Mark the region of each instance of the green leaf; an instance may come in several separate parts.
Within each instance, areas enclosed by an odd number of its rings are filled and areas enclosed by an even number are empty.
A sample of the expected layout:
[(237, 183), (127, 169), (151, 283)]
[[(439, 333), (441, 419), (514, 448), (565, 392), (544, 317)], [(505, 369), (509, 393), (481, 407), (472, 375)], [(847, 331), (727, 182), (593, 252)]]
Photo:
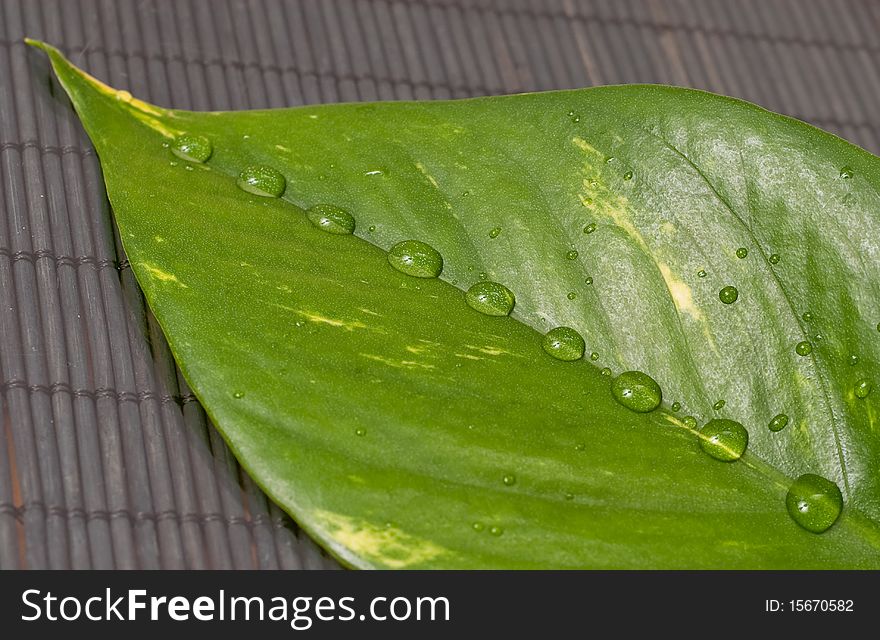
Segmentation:
[[(110, 200), (135, 274), (187, 379), (245, 468), (269, 494), (334, 555), (353, 567), (550, 567), (880, 567), (880, 394), (858, 384), (880, 385), (880, 207), (878, 159), (833, 136), (742, 102), (694, 91), (652, 86), (613, 87), (447, 102), (352, 104), (232, 113), (195, 113), (158, 108), (111, 89), (70, 65), (55, 49), (35, 42), (47, 52), (100, 155)], [(841, 487), (844, 515), (824, 534), (809, 533), (788, 516), (785, 496), (793, 477), (816, 473)], [(686, 417), (736, 419), (749, 431), (749, 450), (739, 462), (721, 462), (704, 453)], [(662, 385), (663, 408), (642, 415), (615, 403), (603, 368), (646, 371)], [(410, 238), (439, 250), (445, 265), (440, 279), (410, 277), (390, 267), (385, 251)], [(489, 317), (467, 306), (463, 292), (485, 275), (515, 292), (513, 317)], [(541, 334), (561, 324), (579, 330), (590, 356), (570, 363), (544, 354)], [(235, 185), (243, 168), (267, 164), (287, 178), (281, 199), (250, 195)], [(319, 203), (347, 209), (356, 219), (355, 235), (324, 232), (303, 211)], [(167, 146), (183, 133), (208, 138), (214, 151), (205, 163), (179, 160)], [(771, 432), (770, 421), (781, 412), (790, 417), (785, 428)], [(344, 233), (346, 221), (339, 217), (324, 225)]]

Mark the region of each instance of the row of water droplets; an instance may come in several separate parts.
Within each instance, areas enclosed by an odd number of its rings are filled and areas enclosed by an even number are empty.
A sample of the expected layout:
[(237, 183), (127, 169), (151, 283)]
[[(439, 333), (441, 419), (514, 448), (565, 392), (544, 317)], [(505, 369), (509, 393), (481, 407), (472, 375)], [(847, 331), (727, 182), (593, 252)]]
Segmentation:
[[(831, 527), (840, 515), (843, 504), (841, 492), (834, 482), (813, 474), (803, 474), (791, 485), (786, 497), (787, 510), (796, 522), (809, 531), (820, 533)], [(717, 460), (728, 462), (739, 460), (747, 449), (749, 438), (748, 430), (740, 423), (729, 419), (716, 418), (708, 421), (698, 432), (701, 449)], [(438, 278), (444, 269), (441, 253), (423, 241), (412, 239), (398, 242), (389, 249), (386, 259), (393, 268), (409, 276), (420, 278)], [(625, 371), (611, 381), (611, 394), (619, 404), (634, 412), (647, 413), (658, 409), (662, 402), (662, 389), (652, 377), (642, 371)], [(499, 317), (509, 316), (515, 305), (515, 294), (501, 283), (482, 279), (467, 290), (465, 300), (470, 307), (483, 314)], [(266, 165), (249, 165), (240, 174), (236, 184), (244, 191), (262, 197), (280, 198), (286, 190), (286, 179), (277, 169)], [(587, 344), (581, 334), (571, 327), (559, 326), (547, 331), (542, 341), (543, 351), (561, 361), (572, 362), (584, 358)], [(318, 228), (330, 234), (345, 235), (354, 233), (356, 222), (351, 213), (333, 204), (317, 204), (306, 210), (307, 218)], [(173, 154), (190, 162), (204, 163), (211, 157), (213, 149), (210, 140), (203, 136), (185, 133), (177, 137), (171, 147)], [(726, 285), (719, 292), (720, 302), (730, 305), (738, 300), (740, 294), (734, 285)], [(769, 429), (774, 432), (782, 430), (790, 419), (781, 412), (770, 421)], [(862, 379), (855, 388), (856, 397), (865, 398), (872, 391), (870, 382)], [(800, 341), (794, 349), (799, 356), (808, 356), (813, 350), (809, 341)], [(695, 432), (698, 424), (693, 416), (686, 416), (680, 422)], [(505, 486), (517, 483), (514, 474), (506, 474), (502, 479)], [(737, 258), (746, 259), (749, 249), (740, 246), (735, 253)], [(584, 233), (591, 234), (596, 230), (595, 222), (584, 226)], [(502, 231), (500, 226), (489, 231), (489, 237), (495, 239)], [(502, 528), (494, 525), (488, 529), (494, 535), (502, 535)], [(852, 171), (845, 167), (840, 176), (846, 179), (852, 178)], [(777, 253), (767, 259), (773, 266), (781, 260)], [(571, 261), (578, 257), (578, 251), (572, 250), (565, 255)], [(725, 400), (720, 400), (712, 407), (718, 411), (725, 405)], [(675, 402), (670, 406), (673, 412), (681, 410), (681, 403)], [(477, 521), (472, 528), (479, 532), (486, 527)], [(627, 171), (623, 180), (632, 180), (633, 172)], [(608, 367), (601, 369), (602, 375), (612, 376)], [(596, 361), (600, 354), (592, 352), (589, 359)], [(364, 436), (366, 431), (359, 427), (355, 435)], [(702, 278), (708, 275), (702, 268), (697, 275)], [(237, 391), (234, 396), (240, 399), (244, 394)], [(851, 355), (851, 365), (859, 361)], [(812, 319), (805, 313), (804, 321)], [(567, 296), (574, 299), (574, 291)]]

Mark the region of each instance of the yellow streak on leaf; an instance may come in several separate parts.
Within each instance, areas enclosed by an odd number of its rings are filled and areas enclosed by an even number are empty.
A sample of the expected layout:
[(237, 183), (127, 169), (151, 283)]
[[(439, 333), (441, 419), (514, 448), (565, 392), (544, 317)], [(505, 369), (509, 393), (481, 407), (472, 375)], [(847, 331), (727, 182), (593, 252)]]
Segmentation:
[(179, 280), (176, 275), (165, 271), (153, 264), (145, 262), (141, 262), (140, 265), (152, 279), (162, 282), (167, 282), (176, 284), (182, 288), (188, 288), (188, 286)]
[(431, 364), (408, 360), (396, 360), (375, 354), (359, 353), (360, 356), (395, 368), (410, 369), (418, 368), (427, 369), (433, 369), (436, 367)]
[(298, 310), (296, 313), (307, 320), (315, 323), (328, 325), (334, 327), (343, 328), (348, 331), (353, 331), (356, 329), (364, 329), (369, 326), (357, 320), (344, 320), (335, 318), (331, 318), (314, 312), (309, 312)]
[(431, 541), (409, 534), (395, 526), (379, 526), (367, 521), (323, 510), (319, 510), (313, 513), (317, 523), (317, 527), (343, 549), (346, 555), (363, 557), (376, 564), (395, 569), (402, 569), (412, 565), (421, 565), (449, 552), (448, 550)]

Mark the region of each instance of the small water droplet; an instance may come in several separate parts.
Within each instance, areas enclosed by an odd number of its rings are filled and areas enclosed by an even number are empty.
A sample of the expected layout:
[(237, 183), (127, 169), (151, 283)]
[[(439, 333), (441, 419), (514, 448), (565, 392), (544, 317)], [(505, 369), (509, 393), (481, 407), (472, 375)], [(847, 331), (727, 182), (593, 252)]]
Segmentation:
[(190, 165), (186, 165), (185, 164), (184, 169), (188, 171), (192, 171), (195, 169)]
[(738, 422), (727, 419), (711, 419), (700, 431), (700, 445), (703, 450), (715, 459), (728, 462), (738, 460), (746, 450), (749, 438), (748, 432), (743, 425)]
[(203, 136), (194, 134), (185, 133), (176, 137), (171, 146), (171, 151), (177, 156), (188, 161), (202, 163), (206, 162), (211, 156), (213, 149), (212, 144), (209, 139)]
[(516, 483), (516, 479), (515, 475), (511, 474), (505, 474), (502, 479), (504, 485), (508, 486), (512, 486)]
[(713, 404), (713, 408), (715, 411), (719, 411), (725, 406), (726, 402), (724, 399), (719, 399), (718, 401)]
[(232, 394), (234, 399), (242, 399), (245, 395), (245, 393), (241, 391), (236, 391)]
[(361, 437), (366, 435), (366, 429), (361, 427), (357, 427), (359, 428), (356, 428), (355, 433), (357, 436)]
[(307, 214), (308, 219), (317, 227), (322, 230), (331, 234), (342, 235), (352, 234), (355, 229), (355, 219), (348, 211), (332, 204), (317, 204), (308, 209)]
[(368, 227), (368, 231), (371, 233), (375, 232), (376, 230), (376, 225), (371, 225)]
[(580, 116), (572, 110), (567, 113), (570, 120), (574, 123), (578, 123), (580, 120)]
[(873, 386), (871, 382), (867, 379), (862, 378), (858, 381), (855, 386), (854, 392), (856, 397), (860, 399), (865, 399), (872, 392)]
[(785, 413), (780, 413), (770, 420), (768, 427), (769, 426), (770, 431), (774, 432), (778, 432), (785, 428), (789, 421), (789, 417)]
[(484, 530), (485, 526), (482, 522), (474, 522), (472, 525), (472, 529), (477, 532), (480, 532)]
[(502, 231), (502, 227), (495, 227), (489, 231), (489, 237), (493, 239), (498, 237)]
[(746, 258), (748, 254), (748, 249), (744, 247), (741, 247), (736, 250), (736, 254), (737, 258), (742, 259)]
[(173, 161), (173, 160), (169, 162), (169, 166), (175, 167), (179, 165), (180, 164), (176, 161)]
[(605, 164), (614, 162), (617, 159), (613, 156), (608, 156), (607, 158), (606, 156), (605, 163), (607, 163)]
[(569, 327), (561, 326), (550, 330), (543, 338), (542, 345), (544, 351), (553, 357), (565, 361), (572, 361), (577, 360), (583, 357), (585, 349), (585, 342), (582, 336), (575, 330)]
[(631, 180), (633, 176), (633, 172), (631, 171), (626, 171), (623, 175), (623, 179), (627, 181)]
[(515, 304), (514, 294), (502, 284), (489, 281), (481, 281), (470, 287), (466, 294), (466, 303), (474, 309), (489, 316), (506, 316), (510, 314)]
[(576, 260), (579, 254), (576, 250), (571, 250), (566, 253), (566, 258), (569, 260)]
[(672, 403), (671, 408), (672, 412), (677, 412), (681, 410), (682, 406), (680, 402), (676, 401)]
[(697, 425), (696, 417), (690, 416), (685, 416), (682, 420), (683, 424), (690, 429), (696, 429)]
[(569, 292), (566, 297), (567, 297), (568, 300), (575, 300), (577, 296), (576, 292)]
[(812, 313), (809, 311), (807, 311), (803, 313), (802, 317), (803, 321), (808, 323), (812, 321), (814, 317)]
[(480, 272), (478, 275), (478, 279), (481, 280), (488, 280), (488, 274), (485, 272)]
[(611, 390), (614, 397), (621, 405), (633, 411), (644, 413), (655, 410), (660, 404), (662, 400), (662, 393), (658, 383), (645, 373), (638, 371), (626, 371), (617, 376), (612, 383)]
[(851, 179), (854, 175), (854, 171), (850, 166), (845, 166), (840, 169), (839, 175), (842, 179), (846, 180)]
[(840, 515), (843, 507), (843, 499), (839, 487), (833, 482), (823, 477), (809, 473), (800, 476), (789, 488), (786, 498), (786, 506), (789, 514), (796, 523), (807, 530), (816, 533), (821, 533), (829, 529), (836, 521)]
[(600, 355), (598, 352), (593, 351), (590, 355), (590, 359), (593, 361), (597, 361), (599, 359)]
[(780, 260), (780, 256), (781, 255), (773, 253), (768, 259), (768, 261), (772, 264), (778, 264)]
[(584, 227), (583, 232), (586, 234), (590, 234), (596, 231), (597, 227), (598, 226), (594, 223), (589, 223)]
[(252, 194), (263, 197), (271, 197), (275, 198), (279, 197), (284, 193), (286, 186), (286, 179), (280, 172), (273, 168), (265, 165), (252, 165), (245, 168), (239, 176), (237, 183), (240, 188), (245, 191)]
[(586, 450), (586, 444), (584, 443), (579, 443), (575, 445), (575, 450), (577, 451), (581, 451), (581, 452)]
[(812, 344), (807, 341), (801, 341), (797, 343), (795, 349), (796, 353), (801, 356), (807, 356), (811, 354), (813, 349)]
[(489, 529), (489, 533), (494, 536), (500, 536), (503, 534), (503, 530), (500, 526), (494, 525)]
[(612, 375), (612, 371), (610, 368), (606, 367), (602, 369), (601, 368), (600, 374), (604, 376), (610, 377)]
[(702, 269), (697, 272), (697, 276), (700, 278), (704, 278), (707, 277), (707, 272), (704, 270)]
[(380, 176), (384, 176), (388, 172), (386, 168), (382, 167), (378, 167), (364, 171), (364, 175), (369, 177)]
[(736, 287), (728, 285), (721, 289), (719, 293), (719, 298), (723, 304), (733, 304), (738, 298), (738, 291)]
[(848, 357), (848, 362), (850, 366), (854, 366), (858, 364), (860, 360), (858, 356), (854, 354), (853, 354)]
[(585, 282), (586, 285), (592, 285), (593, 283), (593, 278), (591, 277), (587, 277), (584, 282)]
[(443, 268), (443, 260), (439, 252), (426, 243), (416, 240), (406, 240), (397, 243), (391, 247), (386, 258), (391, 266), (402, 273), (419, 278), (434, 278), (439, 276)]

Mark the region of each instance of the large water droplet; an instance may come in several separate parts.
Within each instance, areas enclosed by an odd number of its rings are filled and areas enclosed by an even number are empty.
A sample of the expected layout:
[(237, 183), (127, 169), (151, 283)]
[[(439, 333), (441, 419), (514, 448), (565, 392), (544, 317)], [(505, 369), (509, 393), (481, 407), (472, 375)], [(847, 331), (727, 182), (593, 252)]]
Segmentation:
[(466, 303), (474, 309), (489, 316), (505, 316), (510, 314), (515, 304), (514, 294), (506, 287), (500, 283), (489, 281), (481, 281), (470, 287), (466, 294)]
[(820, 476), (808, 473), (800, 476), (789, 488), (786, 498), (786, 506), (789, 514), (796, 523), (807, 530), (816, 533), (821, 533), (829, 529), (839, 517), (843, 507), (843, 499), (839, 487), (833, 482)]
[(405, 240), (392, 246), (388, 253), (387, 259), (390, 265), (399, 271), (408, 275), (421, 278), (433, 278), (439, 276), (443, 268), (443, 259), (439, 252), (429, 245), (423, 242), (415, 240)]
[(280, 172), (273, 168), (265, 165), (252, 165), (245, 168), (241, 173), (236, 184), (244, 191), (260, 196), (278, 198), (284, 193), (286, 186), (286, 179)]
[(211, 156), (213, 149), (212, 144), (208, 138), (200, 135), (184, 133), (177, 137), (173, 142), (171, 146), (172, 152), (177, 156), (188, 161), (202, 163), (206, 162)]
[(340, 235), (353, 234), (355, 227), (355, 219), (348, 211), (332, 204), (317, 204), (308, 209), (307, 214), (308, 219), (316, 226), (320, 229), (329, 233)]
[(780, 413), (770, 420), (768, 427), (769, 426), (770, 431), (774, 432), (778, 432), (785, 428), (789, 421), (789, 417), (785, 413)]
[(577, 360), (583, 357), (585, 350), (585, 342), (583, 338), (575, 329), (565, 326), (561, 326), (550, 330), (543, 338), (542, 345), (544, 351), (553, 357), (565, 361), (572, 361)]
[(864, 399), (868, 397), (872, 390), (873, 386), (871, 382), (867, 379), (861, 379), (856, 383), (854, 391), (856, 397), (860, 399)]
[(700, 431), (700, 447), (712, 457), (722, 461), (734, 461), (739, 459), (747, 448), (749, 436), (744, 426), (738, 422), (727, 419), (712, 419)]
[(731, 304), (735, 302), (738, 298), (738, 291), (736, 287), (728, 285), (721, 289), (719, 293), (719, 298), (723, 304)]
[(812, 344), (808, 341), (802, 341), (798, 342), (795, 348), (796, 353), (801, 356), (807, 356), (811, 354), (813, 349)]
[(659, 406), (662, 400), (662, 394), (661, 389), (657, 382), (645, 373), (638, 371), (626, 371), (617, 376), (612, 383), (611, 390), (614, 397), (619, 403), (630, 410), (642, 413), (653, 411)]
[(494, 228), (490, 230), (488, 234), (490, 238), (494, 239), (498, 237), (502, 231), (502, 227), (494, 227)]

